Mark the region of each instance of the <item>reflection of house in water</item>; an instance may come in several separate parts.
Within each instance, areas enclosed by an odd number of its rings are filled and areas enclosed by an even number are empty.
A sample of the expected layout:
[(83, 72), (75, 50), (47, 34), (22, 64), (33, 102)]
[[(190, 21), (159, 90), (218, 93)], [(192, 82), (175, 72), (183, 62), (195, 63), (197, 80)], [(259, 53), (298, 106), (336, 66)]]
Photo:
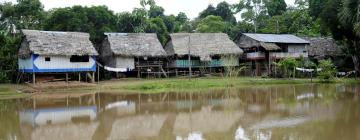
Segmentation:
[(136, 112), (136, 104), (134, 102), (128, 101), (118, 101), (116, 102), (107, 104), (105, 107), (105, 110), (110, 111), (115, 113), (119, 116), (126, 115), (135, 114)]
[(96, 106), (86, 106), (88, 107), (84, 107), (64, 108), (60, 108), (40, 109), (34, 109), (36, 110), (31, 109), (23, 111), (22, 110), (19, 114), (21, 123), (26, 123), (30, 124), (34, 127), (44, 125), (55, 124), (66, 123), (74, 121), (81, 119), (87, 119), (93, 121), (96, 117)]
[(203, 134), (210, 133), (221, 132), (225, 132), (230, 131), (230, 129), (244, 114), (244, 112), (238, 111), (228, 111), (230, 112), (222, 111), (214, 111), (209, 107), (204, 107), (202, 110), (194, 112), (186, 113), (180, 113), (176, 116), (175, 125), (174, 123), (173, 133), (177, 136), (183, 136), (181, 137), (187, 136), (191, 133), (196, 132)]
[(113, 122), (111, 131), (108, 137), (106, 138), (109, 140), (130, 139), (143, 138), (156, 137), (160, 135), (160, 131), (168, 115), (162, 114), (158, 114), (160, 115), (141, 115), (122, 118), (118, 118)]
[[(82, 140), (91, 140), (94, 133), (99, 123), (93, 122), (97, 117), (97, 106), (89, 104), (82, 106), (57, 107), (51, 106), (45, 106), (45, 102), (51, 102), (56, 100), (58, 101), (62, 99), (58, 98), (51, 100), (53, 99), (46, 98), (47, 101), (43, 101), (38, 97), (36, 100), (38, 106), (42, 106), (44, 107), (39, 107), (35, 106), (31, 109), (26, 109), (19, 112), (19, 116), (21, 128), (22, 133), (24, 138), (31, 140)], [(61, 101), (71, 102), (70, 99), (65, 99)], [(64, 102), (62, 106), (67, 106)], [(59, 104), (56, 105), (59, 106)]]

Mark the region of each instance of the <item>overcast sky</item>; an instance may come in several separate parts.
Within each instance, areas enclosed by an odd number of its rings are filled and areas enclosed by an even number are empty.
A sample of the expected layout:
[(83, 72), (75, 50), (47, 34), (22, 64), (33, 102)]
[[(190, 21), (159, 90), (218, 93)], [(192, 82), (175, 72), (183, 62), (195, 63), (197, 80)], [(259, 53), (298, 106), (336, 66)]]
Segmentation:
[[(110, 9), (116, 12), (131, 11), (136, 7), (140, 7), (139, 0), (39, 0), (43, 3), (45, 10), (48, 10), (54, 8), (63, 7), (67, 7), (75, 5), (91, 6), (94, 5), (106, 5)], [(223, 0), (155, 0), (157, 4), (157, 5), (162, 6), (165, 10), (165, 14), (170, 15), (168, 14), (172, 14), (176, 15), (180, 12), (184, 12), (190, 19), (197, 17), (199, 13), (203, 10), (210, 4), (216, 5), (220, 2), (225, 1)], [(231, 4), (239, 2), (239, 0), (224, 0), (227, 2)], [(294, 0), (284, 0), (286, 1), (288, 5), (294, 5)], [(0, 0), (1, 2), (8, 1), (14, 2), (17, 0)], [(239, 15), (236, 15), (238, 19), (240, 18)]]

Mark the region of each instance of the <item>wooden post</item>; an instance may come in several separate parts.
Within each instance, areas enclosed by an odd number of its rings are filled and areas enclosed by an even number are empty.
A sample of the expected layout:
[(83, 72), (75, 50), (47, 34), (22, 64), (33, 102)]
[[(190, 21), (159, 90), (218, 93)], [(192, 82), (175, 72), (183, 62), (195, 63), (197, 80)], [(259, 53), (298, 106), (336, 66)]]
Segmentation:
[(137, 67), (138, 73), (137, 77), (140, 78), (140, 71), (139, 62), (139, 58), (137, 58)]
[(271, 61), (270, 54), (269, 52), (268, 63), (268, 74), (270, 77), (271, 73)]
[(295, 79), (296, 75), (296, 67), (294, 67), (293, 74), (293, 79)]
[(66, 75), (66, 82), (68, 82), (68, 73), (64, 74)]
[(99, 71), (100, 73), (99, 65), (97, 65), (97, 73), (98, 85), (100, 80), (100, 78), (99, 80), (100, 76)]
[(35, 85), (36, 81), (36, 74), (34, 73), (31, 75), (33, 76), (32, 81), (33, 79), (33, 85)]
[(95, 84), (95, 72), (92, 72), (92, 80), (91, 78), (93, 84), (94, 82)]
[(189, 74), (189, 80), (191, 80), (192, 74), (192, 70), (191, 65), (192, 67), (191, 61), (191, 57), (190, 42), (191, 40), (189, 39), (191, 39), (189, 34), (188, 38), (189, 36), (189, 38), (188, 42), (189, 40), (188, 45), (188, 60)]
[(78, 73), (78, 81), (81, 82), (81, 73)]
[(177, 78), (178, 76), (178, 69), (176, 67), (175, 72)]

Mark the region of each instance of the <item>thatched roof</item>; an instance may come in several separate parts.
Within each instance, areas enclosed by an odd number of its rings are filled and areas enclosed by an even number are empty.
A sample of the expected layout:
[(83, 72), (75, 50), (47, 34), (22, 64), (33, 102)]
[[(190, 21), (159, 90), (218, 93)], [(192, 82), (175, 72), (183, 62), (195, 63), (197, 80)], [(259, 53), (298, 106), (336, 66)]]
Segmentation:
[(286, 34), (266, 34), (248, 33), (244, 33), (242, 34), (260, 42), (275, 43), (281, 43), (302, 44), (306, 44), (310, 43), (308, 41), (298, 37), (294, 35)]
[(190, 45), (190, 54), (193, 56), (200, 57), (202, 60), (211, 56), (216, 55), (223, 55), (232, 54), (239, 55), (243, 53), (242, 49), (239, 48), (234, 42), (229, 39), (228, 35), (227, 35), (223, 33), (176, 33), (174, 34), (170, 34), (171, 40), (167, 45), (165, 48), (166, 52), (170, 55), (174, 55), (175, 54), (180, 56), (187, 55), (188, 53), (188, 48)]
[[(19, 50), (19, 56), (24, 57), (29, 56), (32, 52), (32, 54), (45, 55), (53, 55), (62, 56), (79, 55), (81, 56), (86, 55), (98, 55), (98, 54), (93, 45), (89, 39), (89, 33), (71, 32), (59, 32), (49, 31), (27, 30), (22, 30), (24, 35), (24, 39), (22, 44)], [(24, 43), (25, 40), (25, 45)]]
[(310, 41), (310, 47), (307, 47), (307, 50), (310, 56), (322, 58), (326, 56), (333, 56), (342, 55), (343, 53), (340, 46), (337, 45), (335, 40), (331, 38), (312, 38), (308, 37), (303, 39)]
[(281, 50), (281, 48), (277, 45), (274, 43), (268, 43), (260, 42), (260, 44), (265, 50), (270, 51), (277, 50)]
[(105, 33), (108, 42), (112, 51), (115, 55), (125, 56), (138, 57), (157, 57), (166, 56), (166, 52), (164, 50), (155, 33)]

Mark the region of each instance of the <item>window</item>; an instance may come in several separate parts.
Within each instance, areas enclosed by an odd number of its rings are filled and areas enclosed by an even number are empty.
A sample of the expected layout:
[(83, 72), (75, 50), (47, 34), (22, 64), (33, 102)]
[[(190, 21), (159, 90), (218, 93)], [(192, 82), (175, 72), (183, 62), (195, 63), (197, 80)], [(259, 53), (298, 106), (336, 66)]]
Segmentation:
[(88, 55), (82, 56), (78, 56), (74, 55), (70, 57), (70, 62), (89, 62), (89, 56)]
[(47, 62), (51, 61), (50, 57), (45, 57), (45, 61)]

